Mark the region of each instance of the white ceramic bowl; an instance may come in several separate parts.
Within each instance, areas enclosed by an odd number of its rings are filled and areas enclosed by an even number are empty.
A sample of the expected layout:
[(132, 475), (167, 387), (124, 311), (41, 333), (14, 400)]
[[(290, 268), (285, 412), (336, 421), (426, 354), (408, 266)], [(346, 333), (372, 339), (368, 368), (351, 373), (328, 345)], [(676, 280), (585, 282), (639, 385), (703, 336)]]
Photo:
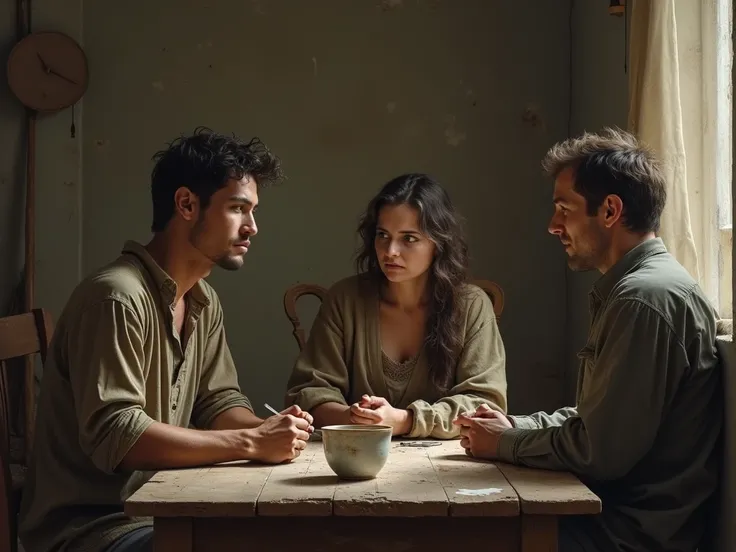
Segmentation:
[(391, 426), (373, 425), (332, 425), (321, 428), (324, 452), (328, 464), (338, 477), (345, 479), (370, 479), (376, 477), (387, 461), (391, 446), (392, 430)]

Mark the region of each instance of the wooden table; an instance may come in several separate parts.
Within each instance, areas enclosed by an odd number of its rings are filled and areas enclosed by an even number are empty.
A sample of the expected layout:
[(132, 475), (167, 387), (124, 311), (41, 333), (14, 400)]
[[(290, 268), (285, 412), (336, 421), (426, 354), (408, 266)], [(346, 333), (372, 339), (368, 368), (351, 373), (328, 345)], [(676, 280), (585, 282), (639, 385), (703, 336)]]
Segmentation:
[(537, 470), (474, 460), (464, 454), (457, 441), (442, 442), (439, 446), (420, 448), (405, 446), (394, 440), (388, 462), (375, 480), (339, 481), (326, 463), (321, 442), (310, 443), (300, 457), (290, 464), (271, 466), (242, 462), (195, 469), (159, 471), (125, 502), (125, 512), (132, 516), (152, 516), (154, 520), (154, 540), (156, 552), (180, 552), (242, 550), (265, 552), (284, 550), (317, 551), (446, 552), (458, 545), (496, 551), (557, 551), (557, 517), (562, 515), (597, 514), (601, 509), (600, 500), (572, 474)]

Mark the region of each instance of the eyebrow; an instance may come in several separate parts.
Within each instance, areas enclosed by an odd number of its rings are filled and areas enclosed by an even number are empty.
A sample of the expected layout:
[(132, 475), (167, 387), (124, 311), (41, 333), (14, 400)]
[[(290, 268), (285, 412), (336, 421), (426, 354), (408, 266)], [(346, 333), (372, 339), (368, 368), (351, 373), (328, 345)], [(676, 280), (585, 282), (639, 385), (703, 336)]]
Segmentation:
[[(421, 234), (421, 232), (417, 230), (402, 230), (397, 233), (402, 234), (422, 235)], [(378, 226), (376, 231), (382, 231), (388, 233), (388, 231), (382, 227)]]
[(231, 202), (249, 205), (255, 207), (253, 208), (257, 208), (257, 203), (254, 203), (252, 200), (245, 196), (239, 195), (234, 195), (236, 196), (231, 196), (228, 201)]
[(253, 204), (252, 200), (251, 200), (245, 196), (236, 195), (229, 198), (229, 201), (249, 204)]

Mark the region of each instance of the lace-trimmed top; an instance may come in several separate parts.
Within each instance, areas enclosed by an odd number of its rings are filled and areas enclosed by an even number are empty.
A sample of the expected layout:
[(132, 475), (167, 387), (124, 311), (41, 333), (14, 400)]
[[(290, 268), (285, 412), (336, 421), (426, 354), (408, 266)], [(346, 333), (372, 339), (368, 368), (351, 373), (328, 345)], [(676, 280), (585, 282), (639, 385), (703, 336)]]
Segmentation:
[(389, 393), (388, 400), (393, 406), (400, 401), (404, 394), (420, 355), (421, 351), (411, 358), (403, 362), (398, 362), (391, 358), (382, 350), (382, 363), (384, 376)]

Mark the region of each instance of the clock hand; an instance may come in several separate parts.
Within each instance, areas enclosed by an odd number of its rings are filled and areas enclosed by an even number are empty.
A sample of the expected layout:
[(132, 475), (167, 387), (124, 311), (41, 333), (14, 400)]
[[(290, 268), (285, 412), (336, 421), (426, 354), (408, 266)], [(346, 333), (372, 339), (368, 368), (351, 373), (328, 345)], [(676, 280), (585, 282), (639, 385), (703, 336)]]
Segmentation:
[(52, 74), (72, 84), (77, 85), (77, 82), (57, 72), (48, 66), (45, 62), (41, 55), (37, 51), (37, 56), (41, 62), (42, 66), (44, 70), (47, 74)]
[(50, 72), (50, 69), (41, 56), (40, 53), (37, 52), (37, 56), (39, 59), (42, 65), (44, 71), (48, 73)]
[(52, 69), (48, 69), (48, 72), (72, 84), (77, 85), (77, 82), (57, 72)]

